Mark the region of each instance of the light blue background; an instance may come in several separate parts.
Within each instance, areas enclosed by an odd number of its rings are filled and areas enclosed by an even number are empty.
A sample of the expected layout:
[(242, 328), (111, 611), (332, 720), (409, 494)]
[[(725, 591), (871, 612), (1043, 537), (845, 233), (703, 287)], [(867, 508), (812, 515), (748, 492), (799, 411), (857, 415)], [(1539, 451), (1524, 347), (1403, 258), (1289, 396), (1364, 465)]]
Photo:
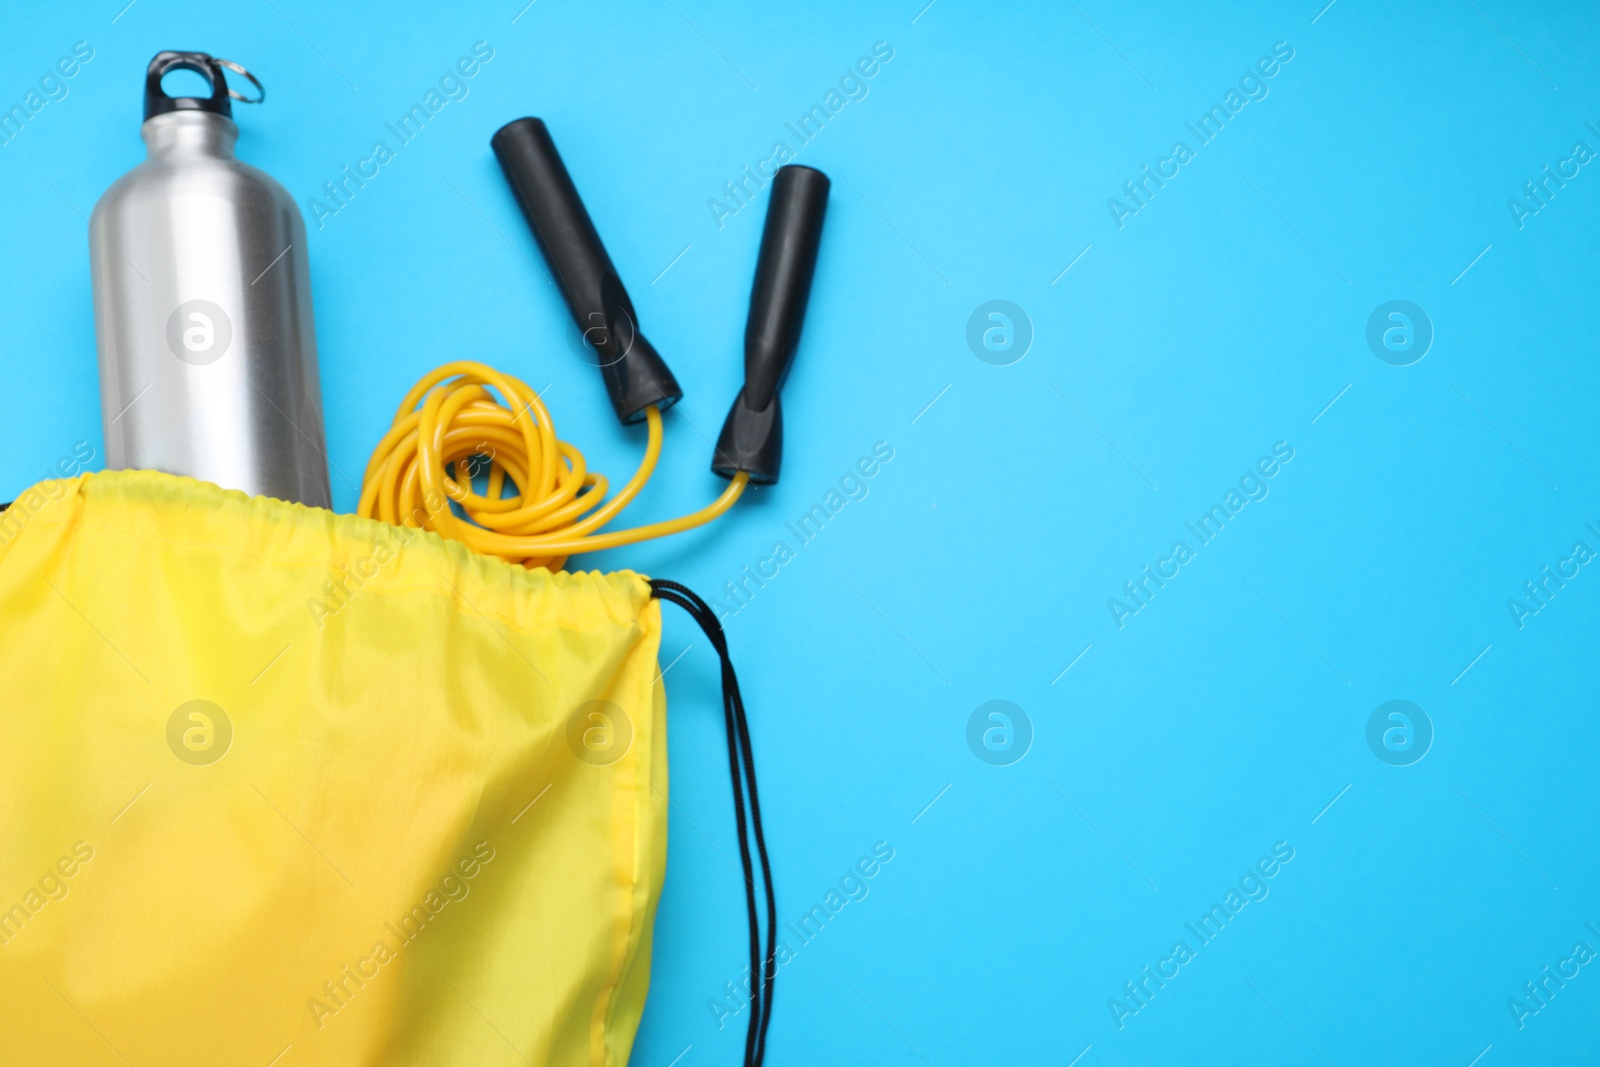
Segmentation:
[[(727, 623), (750, 706), (783, 914), (796, 920), (879, 840), (895, 857), (779, 976), (771, 1064), (1472, 1063), (1597, 1062), (1600, 968), (1591, 963), (1519, 1032), (1506, 1001), (1600, 925), (1594, 649), (1600, 577), (1590, 565), (1519, 631), (1505, 602), (1600, 523), (1594, 398), (1600, 175), (1589, 165), (1519, 230), (1506, 201), (1600, 122), (1596, 10), (1590, 5), (1470, 0), (1403, 6), (1345, 0), (1207, 10), (1191, 4), (735, 3), (716, 1), (359, 5), (111, 0), (8, 8), (0, 38), (0, 99), (7, 107), (79, 39), (96, 57), (0, 154), (1, 499), (13, 496), (83, 440), (102, 451), (84, 217), (112, 180), (137, 163), (142, 69), (157, 49), (200, 48), (244, 62), (268, 85), (266, 106), (240, 110), (240, 152), (306, 202), (481, 39), (495, 58), (310, 244), (328, 434), (340, 510), (403, 390), (441, 360), (478, 357), (549, 389), (559, 432), (615, 477), (632, 470), (643, 439), (615, 424), (596, 373), (573, 356), (565, 312), (487, 146), (496, 127), (526, 113), (546, 118), (653, 339), (684, 385), (659, 474), (629, 516), (657, 520), (714, 495), (708, 441), (741, 381), (740, 342), (765, 198), (716, 227), (706, 203), (881, 40), (895, 55), (798, 158), (835, 179), (804, 344), (785, 394), (789, 443), (783, 479), (704, 532), (583, 560), (677, 579), (709, 596), (757, 560), (878, 440), (895, 450), (870, 487)], [(745, 1016), (719, 1030), (708, 1003), (742, 967), (744, 930), (711, 653), (682, 617), (670, 617), (663, 659), (695, 646), (669, 673), (675, 806), (650, 1001), (633, 1062), (650, 1067), (737, 1063)], [(1105, 604), (1280, 440), (1295, 459), (1120, 631)], [(1176, 140), (1279, 40), (1295, 50), (1268, 88), (1120, 230), (1105, 203)], [(1122, 1030), (1106, 1006), (1279, 840), (1296, 858)], [(1401, 369), (1375, 359), (1363, 336), (1372, 309), (1399, 297), (1425, 307), (1437, 333), (1426, 359)], [(1017, 702), (1033, 722), (1032, 750), (1008, 768), (981, 763), (965, 744), (967, 716), (991, 698)], [(1391, 698), (1419, 703), (1437, 734), (1422, 762), (1396, 769), (1367, 749), (1367, 716)], [(1020, 363), (991, 367), (966, 347), (968, 314), (996, 297), (1024, 307), (1036, 336)]]

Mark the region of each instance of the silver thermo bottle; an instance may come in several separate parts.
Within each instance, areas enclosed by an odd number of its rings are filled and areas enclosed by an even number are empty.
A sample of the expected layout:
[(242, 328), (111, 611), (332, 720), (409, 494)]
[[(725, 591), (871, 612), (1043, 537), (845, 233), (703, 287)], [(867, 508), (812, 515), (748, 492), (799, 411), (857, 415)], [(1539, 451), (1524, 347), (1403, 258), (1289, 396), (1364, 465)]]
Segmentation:
[[(228, 88), (224, 66), (257, 81), (236, 64), (201, 53), (165, 51), (155, 56), (147, 69), (143, 131), (147, 159), (111, 186), (95, 207), (90, 225), (90, 252), (107, 466), (154, 469), (201, 479), (227, 488), (323, 507), (331, 506), (316, 355), (305, 228), (296, 203), (269, 175), (234, 158), (235, 127), (230, 97), (255, 102)], [(210, 81), (210, 97), (168, 97), (161, 78), (174, 69), (194, 70)]]

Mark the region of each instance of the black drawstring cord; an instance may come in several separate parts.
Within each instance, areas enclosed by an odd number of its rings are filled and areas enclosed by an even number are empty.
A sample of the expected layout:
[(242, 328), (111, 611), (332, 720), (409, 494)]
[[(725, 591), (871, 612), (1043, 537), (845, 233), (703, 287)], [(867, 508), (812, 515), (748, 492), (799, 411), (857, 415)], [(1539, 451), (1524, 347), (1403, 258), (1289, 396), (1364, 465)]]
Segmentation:
[[(649, 584), (655, 597), (683, 608), (701, 628), (720, 656), (729, 760), (749, 923), (750, 970), (755, 979), (750, 998), (751, 1014), (746, 1041), (744, 1067), (761, 1067), (770, 1020), (776, 965), (776, 905), (769, 860), (764, 837), (747, 717), (723, 630), (713, 610), (700, 597), (679, 583), (654, 578)], [(749, 839), (752, 830), (763, 879), (767, 917), (767, 938), (764, 958), (761, 951), (756, 892)], [(750, 812), (746, 819), (746, 790)]]

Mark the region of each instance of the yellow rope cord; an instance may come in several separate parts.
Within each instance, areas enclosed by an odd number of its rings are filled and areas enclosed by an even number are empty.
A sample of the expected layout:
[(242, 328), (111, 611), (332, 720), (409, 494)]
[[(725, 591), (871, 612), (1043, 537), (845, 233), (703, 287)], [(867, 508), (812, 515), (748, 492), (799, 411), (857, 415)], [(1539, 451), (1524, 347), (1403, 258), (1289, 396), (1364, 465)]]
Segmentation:
[[(410, 390), (365, 470), (358, 515), (428, 529), (478, 551), (528, 566), (560, 570), (570, 555), (645, 541), (699, 527), (726, 512), (746, 489), (747, 475), (739, 473), (715, 501), (699, 511), (667, 521), (606, 533), (597, 533), (638, 495), (656, 467), (662, 444), (662, 418), (655, 405), (646, 410), (648, 437), (645, 455), (631, 479), (607, 501), (608, 479), (591, 472), (578, 449), (556, 438), (549, 413), (536, 393), (520, 380), (473, 361), (453, 361), (431, 371)], [(472, 488), (473, 462), (484, 458), (489, 462), (484, 494)], [(455, 502), (470, 522), (454, 515), (449, 502)]]

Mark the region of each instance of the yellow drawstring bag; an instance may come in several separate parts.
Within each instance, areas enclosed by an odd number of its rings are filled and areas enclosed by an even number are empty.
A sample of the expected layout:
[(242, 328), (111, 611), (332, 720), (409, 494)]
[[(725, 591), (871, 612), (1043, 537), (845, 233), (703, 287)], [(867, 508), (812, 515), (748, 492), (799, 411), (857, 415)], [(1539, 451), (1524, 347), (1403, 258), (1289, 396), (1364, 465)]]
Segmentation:
[(512, 566), (426, 532), (242, 494), (158, 472), (117, 470), (39, 484), (0, 515), (0, 665), (5, 731), (0, 757), (0, 984), (6, 1064), (139, 1065), (625, 1065), (649, 982), (652, 920), (664, 873), (667, 793), (659, 602), (637, 574), (561, 573)]

